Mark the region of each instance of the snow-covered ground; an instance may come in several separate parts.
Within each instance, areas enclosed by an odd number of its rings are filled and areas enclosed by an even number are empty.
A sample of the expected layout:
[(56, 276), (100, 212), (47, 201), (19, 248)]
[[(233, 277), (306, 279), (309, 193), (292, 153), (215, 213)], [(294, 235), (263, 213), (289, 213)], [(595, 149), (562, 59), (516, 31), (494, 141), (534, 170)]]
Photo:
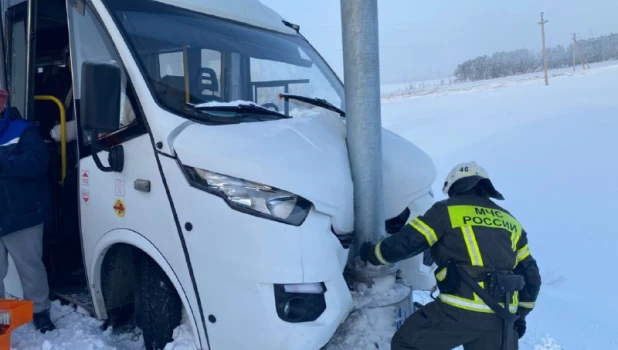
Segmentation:
[[(521, 343), (522, 350), (569, 349), (618, 349), (618, 340), (615, 333), (618, 322), (618, 300), (614, 297), (618, 282), (614, 279), (613, 258), (618, 250), (618, 228), (614, 213), (618, 206), (614, 201), (618, 196), (618, 159), (612, 152), (618, 149), (618, 66), (607, 62), (585, 72), (566, 69), (553, 72), (549, 87), (544, 87), (542, 74), (440, 87), (421, 96), (392, 95), (383, 102), (383, 125), (415, 142), (433, 157), (439, 173), (434, 189), (439, 198), (442, 178), (454, 163), (475, 159), (488, 169), (496, 185), (506, 198), (504, 205), (522, 222), (529, 234), (531, 249), (541, 268), (544, 283), (536, 308), (528, 319), (528, 331)], [(12, 338), (12, 348), (23, 350), (45, 349), (141, 349), (140, 333), (114, 334), (100, 329), (101, 322), (84, 315), (79, 311), (55, 303), (52, 316), (60, 330), (44, 335), (38, 334), (27, 325), (15, 331)], [(346, 344), (333, 345), (330, 350), (367, 349), (389, 349), (388, 343), (394, 329), (382, 309), (353, 314), (344, 327), (349, 330)], [(192, 350), (190, 330), (182, 325), (177, 331), (176, 341), (165, 350)], [(416, 295), (416, 301), (429, 301), (425, 295)]]
[[(381, 89), (381, 94), (384, 102), (401, 99), (408, 99), (411, 97), (421, 97), (429, 95), (435, 96), (441, 95), (483, 90), (489, 90), (504, 87), (527, 84), (536, 84), (545, 77), (543, 71), (501, 78), (461, 83), (452, 83), (456, 79), (453, 77), (423, 81), (416, 81), (382, 84)], [(581, 74), (585, 73), (581, 66), (576, 67), (575, 73), (571, 67), (551, 70), (547, 72), (550, 80), (556, 77)], [(598, 69), (617, 65), (618, 61), (607, 61), (590, 64), (590, 69)]]
[[(547, 334), (565, 349), (618, 349), (618, 339), (615, 334), (618, 323), (618, 301), (614, 296), (618, 283), (612, 276), (613, 258), (618, 250), (618, 227), (615, 223), (615, 212), (618, 207), (613, 201), (618, 195), (618, 159), (613, 153), (618, 147), (618, 66), (605, 64), (585, 72), (562, 71), (562, 75), (552, 78), (548, 87), (544, 86), (542, 73), (536, 79), (522, 80), (517, 78), (507, 87), (496, 89), (487, 88), (489, 84), (462, 89), (459, 94), (439, 93), (408, 99), (392, 100), (383, 104), (384, 126), (415, 142), (433, 157), (441, 177), (458, 161), (475, 160), (485, 166), (494, 178), (495, 184), (506, 197), (504, 204), (522, 223), (529, 233), (531, 249), (539, 264), (544, 282), (536, 309), (528, 318), (528, 331), (521, 343), (521, 349), (535, 349)], [(440, 193), (441, 178), (434, 185), (434, 192)]]

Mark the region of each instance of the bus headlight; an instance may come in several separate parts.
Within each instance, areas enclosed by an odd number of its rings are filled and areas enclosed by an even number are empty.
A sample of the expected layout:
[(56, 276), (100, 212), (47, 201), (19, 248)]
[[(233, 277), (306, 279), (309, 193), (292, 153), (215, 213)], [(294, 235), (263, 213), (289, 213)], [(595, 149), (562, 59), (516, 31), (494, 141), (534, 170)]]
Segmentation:
[(269, 186), (240, 179), (233, 177), (188, 166), (183, 166), (186, 175), (192, 186), (219, 196), (225, 200), (231, 208), (249, 214), (296, 226), (301, 225), (309, 213), (312, 203), (300, 196)]

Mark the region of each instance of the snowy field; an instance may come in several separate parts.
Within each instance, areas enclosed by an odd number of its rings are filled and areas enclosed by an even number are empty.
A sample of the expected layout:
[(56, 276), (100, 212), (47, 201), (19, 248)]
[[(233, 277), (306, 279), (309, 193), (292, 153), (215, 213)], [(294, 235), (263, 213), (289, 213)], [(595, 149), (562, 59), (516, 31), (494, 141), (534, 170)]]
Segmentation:
[(615, 223), (616, 204), (612, 201), (618, 194), (618, 159), (613, 152), (618, 149), (618, 66), (605, 64), (582, 73), (564, 70), (545, 87), (542, 74), (530, 79), (515, 78), (513, 82), (494, 89), (487, 88), (489, 84), (460, 89), (457, 94), (440, 93), (408, 99), (398, 99), (383, 104), (384, 126), (415, 142), (433, 157), (440, 177), (434, 185), (435, 192), (440, 193), (442, 178), (456, 162), (475, 160), (483, 164), (494, 178), (494, 183), (507, 199), (503, 204), (522, 222), (528, 232), (532, 254), (537, 258), (544, 282), (537, 306), (528, 319), (528, 330), (521, 342), (521, 349), (535, 349), (547, 334), (565, 349), (618, 349), (618, 339), (615, 334), (618, 323), (618, 301), (613, 290), (618, 284), (610, 267), (618, 249), (618, 227)]
[[(442, 79), (429, 80), (425, 81), (414, 81), (395, 83), (389, 83), (381, 85), (381, 94), (384, 102), (401, 99), (408, 99), (411, 97), (420, 97), (429, 95), (433, 96), (458, 93), (470, 91), (489, 90), (504, 87), (527, 84), (537, 84), (538, 80), (544, 78), (544, 72), (538, 72), (487, 80), (483, 80), (461, 83), (449, 83), (449, 81), (455, 81), (455, 77), (446, 77)], [(550, 70), (548, 73), (549, 79), (556, 77), (561, 77), (566, 75), (581, 74), (585, 73), (580, 64), (574, 73), (572, 67)], [(590, 64), (590, 69), (597, 69), (617, 65), (618, 61), (606, 61)]]
[[(439, 87), (419, 95), (391, 94), (399, 88), (386, 86), (391, 98), (385, 98), (382, 109), (384, 126), (415, 142), (433, 156), (439, 175), (433, 190), (441, 198), (440, 186), (447, 171), (457, 162), (475, 160), (487, 168), (497, 187), (507, 198), (503, 205), (519, 219), (529, 233), (530, 246), (542, 272), (543, 284), (536, 308), (528, 319), (528, 331), (520, 343), (523, 350), (600, 350), (617, 349), (618, 302), (614, 288), (618, 287), (612, 261), (618, 250), (618, 228), (614, 214), (618, 192), (618, 159), (613, 152), (618, 149), (618, 65), (604, 63), (584, 72), (567, 69), (554, 71), (548, 87), (544, 86), (542, 73), (488, 81)], [(142, 349), (140, 333), (113, 334), (110, 330), (102, 332), (99, 327), (101, 323), (69, 307), (54, 304), (52, 319), (57, 320), (58, 330), (42, 336), (26, 325), (13, 333), (12, 348), (20, 350), (93, 349)], [(352, 316), (345, 326), (351, 332), (344, 343), (329, 350), (368, 349), (389, 349), (388, 342), (394, 330), (389, 321), (384, 320), (380, 309)], [(192, 337), (187, 327), (182, 326), (176, 331), (176, 341), (165, 350), (191, 350)]]

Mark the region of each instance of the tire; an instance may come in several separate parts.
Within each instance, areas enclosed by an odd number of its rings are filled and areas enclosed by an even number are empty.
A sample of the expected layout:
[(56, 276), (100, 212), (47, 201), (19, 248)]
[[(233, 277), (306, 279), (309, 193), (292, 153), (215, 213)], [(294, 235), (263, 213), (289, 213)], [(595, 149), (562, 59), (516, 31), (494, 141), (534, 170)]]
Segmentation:
[(144, 343), (146, 350), (159, 350), (164, 348), (166, 344), (173, 341), (173, 331), (180, 325), (182, 316), (182, 303), (173, 285), (163, 270), (152, 260), (146, 256), (141, 256), (138, 263), (137, 282), (135, 290), (135, 309), (136, 323), (143, 333)]

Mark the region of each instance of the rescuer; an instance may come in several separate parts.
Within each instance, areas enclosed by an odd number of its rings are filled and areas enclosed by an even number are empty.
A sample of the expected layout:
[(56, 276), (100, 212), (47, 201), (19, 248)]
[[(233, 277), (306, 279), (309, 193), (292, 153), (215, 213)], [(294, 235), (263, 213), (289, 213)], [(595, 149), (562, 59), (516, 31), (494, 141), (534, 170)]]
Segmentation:
[[(439, 296), (408, 318), (392, 338), (391, 350), (447, 350), (463, 345), (466, 350), (518, 349), (518, 339), (524, 335), (526, 327), (525, 317), (532, 311), (541, 286), (541, 279), (536, 261), (530, 253), (526, 231), (518, 221), (506, 210), (490, 199), (504, 200), (502, 194), (496, 190), (486, 171), (474, 162), (457, 164), (447, 176), (442, 190), (449, 198), (435, 203), (426, 213), (415, 218), (396, 233), (374, 244), (367, 242), (361, 248), (361, 259), (375, 265), (394, 263), (417, 255), (429, 248), (438, 267), (435, 273)], [(517, 331), (518, 337), (512, 336), (513, 331)]]

